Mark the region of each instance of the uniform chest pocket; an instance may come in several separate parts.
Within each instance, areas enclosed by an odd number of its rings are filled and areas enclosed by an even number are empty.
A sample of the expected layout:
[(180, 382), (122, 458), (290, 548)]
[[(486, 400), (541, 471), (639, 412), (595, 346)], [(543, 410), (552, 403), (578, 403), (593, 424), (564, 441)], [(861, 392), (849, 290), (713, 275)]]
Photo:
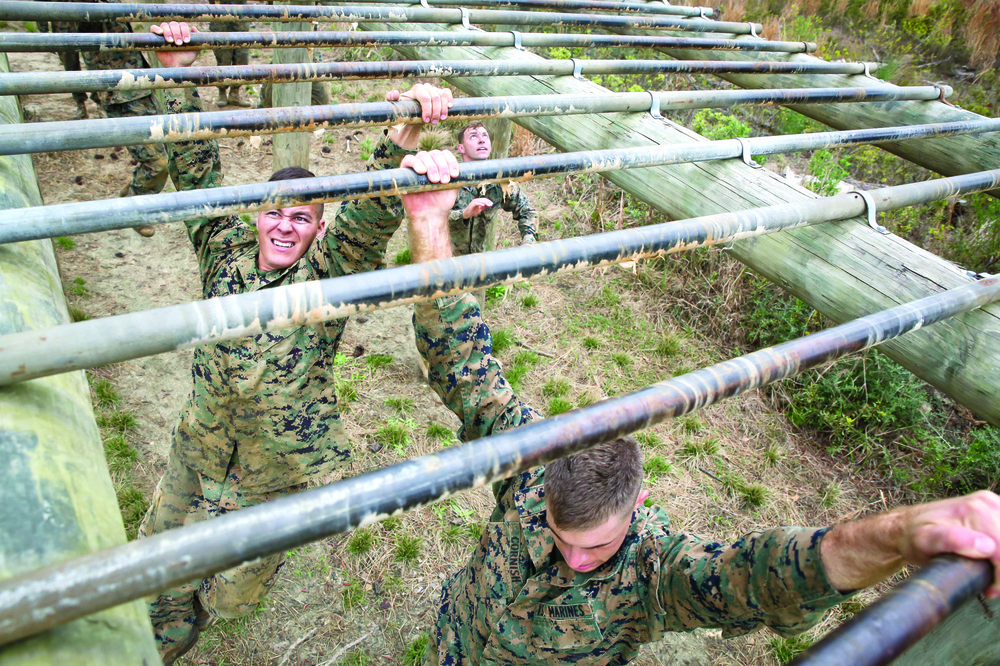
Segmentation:
[(548, 658), (555, 657), (560, 653), (577, 654), (584, 653), (599, 649), (603, 640), (603, 636), (590, 603), (573, 605), (543, 604), (538, 607), (532, 621), (532, 645), (538, 652)]

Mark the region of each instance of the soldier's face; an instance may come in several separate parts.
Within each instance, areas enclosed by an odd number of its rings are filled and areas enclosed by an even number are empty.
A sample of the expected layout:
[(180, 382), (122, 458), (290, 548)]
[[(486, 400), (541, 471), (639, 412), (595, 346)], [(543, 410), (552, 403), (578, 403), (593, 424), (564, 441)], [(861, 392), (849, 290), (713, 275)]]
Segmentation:
[[(564, 530), (553, 521), (551, 511), (546, 518), (556, 546), (569, 566), (575, 571), (588, 572), (596, 569), (614, 556), (624, 541), (632, 521), (632, 510), (626, 516), (613, 516), (597, 527), (586, 530)], [(649, 490), (641, 490), (637, 498), (633, 510), (643, 503), (649, 495)]]
[(259, 213), (257, 223), (259, 247), (258, 266), (260, 270), (265, 271), (284, 269), (294, 264), (306, 251), (314, 240), (321, 239), (325, 233), (326, 221), (320, 218), (319, 206), (308, 205), (280, 209), (266, 210)]
[(463, 157), (463, 161), (476, 161), (489, 159), (491, 151), (491, 141), (488, 131), (482, 127), (477, 127), (468, 130), (463, 134), (463, 139), (458, 146), (458, 151)]

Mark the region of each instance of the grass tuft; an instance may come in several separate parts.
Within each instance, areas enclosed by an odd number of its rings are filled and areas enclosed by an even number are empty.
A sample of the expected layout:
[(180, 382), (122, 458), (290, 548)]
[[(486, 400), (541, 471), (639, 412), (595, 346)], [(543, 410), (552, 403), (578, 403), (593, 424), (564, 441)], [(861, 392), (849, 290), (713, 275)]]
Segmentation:
[(394, 258), (394, 264), (398, 266), (407, 265), (412, 263), (411, 255), (409, 247), (397, 252)]
[(643, 467), (644, 471), (649, 475), (654, 478), (660, 475), (668, 474), (672, 472), (673, 467), (671, 463), (667, 461), (661, 456), (653, 456), (644, 462)]
[(394, 357), (390, 355), (378, 354), (371, 354), (366, 357), (366, 364), (369, 369), (373, 370), (391, 365), (394, 361)]
[(401, 413), (410, 413), (415, 407), (415, 403), (411, 398), (397, 397), (393, 397), (385, 400), (385, 405), (394, 409)]
[(632, 358), (626, 353), (622, 352), (612, 353), (611, 358), (614, 363), (621, 368), (629, 367), (632, 363)]
[(395, 419), (391, 419), (376, 429), (375, 438), (385, 446), (393, 448), (397, 453), (402, 454), (411, 441), (411, 434), (409, 425), (405, 422)]
[(671, 333), (666, 333), (657, 344), (656, 349), (656, 353), (664, 357), (672, 357), (678, 354), (681, 350), (681, 341), (677, 336)]
[(492, 351), (494, 355), (500, 354), (514, 346), (515, 342), (513, 333), (509, 329), (501, 328), (492, 332)]
[(738, 493), (743, 502), (749, 506), (754, 508), (762, 506), (766, 503), (770, 494), (770, 490), (764, 485), (760, 483), (742, 484), (738, 489)]
[(426, 432), (428, 437), (439, 442), (448, 442), (455, 439), (455, 434), (449, 427), (439, 423), (433, 422), (428, 425)]
[(411, 563), (416, 561), (421, 551), (422, 545), (422, 540), (420, 537), (401, 535), (397, 541), (395, 549), (395, 556), (396, 560)]
[(423, 660), (423, 656), (430, 641), (427, 633), (422, 633), (413, 640), (407, 647), (403, 660), (404, 666), (420, 666)]
[(712, 438), (708, 438), (703, 440), (692, 440), (687, 442), (678, 450), (676, 455), (681, 458), (709, 457), (718, 453), (719, 447), (718, 440)]
[(643, 446), (654, 448), (660, 446), (662, 442), (661, 438), (655, 433), (651, 431), (643, 431), (632, 434), (636, 440)]
[(537, 295), (533, 294), (529, 294), (523, 298), (521, 302), (524, 307), (529, 308), (535, 307), (541, 302)]
[(542, 390), (543, 395), (547, 397), (563, 397), (569, 392), (571, 387), (569, 381), (563, 378), (554, 378), (544, 384)]
[(705, 423), (699, 418), (695, 416), (690, 416), (679, 419), (685, 433), (697, 433), (704, 427)]
[(365, 598), (365, 591), (360, 581), (351, 577), (344, 587), (343, 594), (343, 600), (345, 611), (354, 607), (363, 605)]
[(72, 250), (75, 246), (75, 241), (73, 238), (62, 236), (55, 238), (55, 242), (58, 248), (65, 250)]
[(366, 553), (374, 547), (375, 543), (375, 536), (371, 530), (362, 528), (355, 531), (350, 536), (347, 546), (348, 552), (355, 555), (360, 555)]
[(573, 410), (573, 405), (569, 400), (560, 397), (556, 397), (549, 402), (547, 410), (547, 416), (551, 417), (560, 414)]
[(772, 638), (769, 643), (775, 659), (782, 664), (786, 663), (805, 651), (813, 643), (810, 639), (803, 636), (795, 636), (790, 638), (778, 637)]
[(598, 338), (591, 336), (583, 337), (582, 344), (586, 349), (591, 350), (596, 350), (602, 346), (602, 342)]

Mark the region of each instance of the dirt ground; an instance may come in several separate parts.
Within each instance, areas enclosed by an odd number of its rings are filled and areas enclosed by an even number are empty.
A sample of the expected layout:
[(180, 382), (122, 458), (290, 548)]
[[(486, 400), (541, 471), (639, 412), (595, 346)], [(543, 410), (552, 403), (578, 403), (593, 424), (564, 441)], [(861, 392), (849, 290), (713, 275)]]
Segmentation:
[[(291, 551), (275, 589), (252, 617), (215, 624), (182, 664), (245, 665), (407, 664), (407, 646), (433, 623), (442, 579), (464, 561), (472, 546), (477, 522), (488, 516), (493, 497), (483, 489), (370, 528), (371, 548), (343, 534)], [(656, 426), (643, 439), (647, 460), (656, 459), (645, 484), (679, 528), (722, 540), (771, 524), (824, 524), (883, 508), (897, 499), (896, 492), (833, 461), (800, 439), (760, 393), (751, 393), (705, 410), (695, 417)], [(575, 406), (616, 395), (731, 356), (699, 331), (677, 329), (668, 313), (684, 299), (655, 285), (668, 279), (662, 267), (646, 264), (543, 279), (511, 289), (485, 313), (493, 329), (509, 329), (520, 343), (499, 356), (509, 366), (527, 349), (540, 353), (522, 382), (524, 398), (544, 411), (554, 402), (543, 386), (561, 378), (569, 387), (562, 397)], [(343, 377), (358, 390), (344, 417), (356, 456), (343, 474), (350, 477), (445, 445), (427, 433), (432, 422), (455, 428), (458, 423), (423, 382), (412, 337), (409, 306), (353, 318), (345, 331)], [(199, 299), (196, 262), (181, 224), (161, 225), (149, 240), (127, 230), (75, 237), (75, 247), (57, 250), (70, 305), (95, 318)], [(164, 467), (171, 429), (190, 386), (190, 350), (121, 363), (108, 371), (140, 423), (131, 440), (141, 455), (134, 474), (147, 499)], [(46, 204), (111, 198), (130, 177), (127, 151), (103, 149), (35, 155), (35, 165)], [(645, 648), (638, 664), (771, 664), (773, 633), (723, 642), (714, 631), (696, 635), (692, 654), (670, 641)], [(525, 190), (540, 212), (542, 239), (593, 233), (600, 220), (584, 225), (564, 197), (563, 179), (528, 183)], [(312, 137), (310, 168), (320, 175), (362, 170), (357, 140), (377, 132), (335, 131)], [(265, 181), (272, 168), (267, 137), (259, 141), (228, 139), (220, 142), (227, 184)], [(33, 96), (25, 105), (38, 121), (69, 120), (74, 109), (69, 95)], [(754, 508), (726, 488), (732, 474), (769, 489), (763, 505)], [(60, 69), (56, 57), (49, 54), (10, 54), (14, 71)], [(371, 99), (386, 85), (349, 82), (335, 87), (334, 98)], [(385, 424), (399, 425), (406, 434), (403, 442), (389, 444), (375, 435)], [(656, 353), (657, 342), (668, 336), (680, 341), (677, 353), (667, 356)], [(503, 227), (499, 246), (517, 242), (513, 224)], [(416, 559), (399, 559), (400, 546), (419, 543)], [(385, 368), (367, 362), (373, 353), (394, 357)], [(389, 259), (406, 245), (400, 233), (389, 248)], [(834, 611), (822, 628), (837, 623), (849, 611)], [(202, 89), (207, 108), (214, 102), (215, 89)], [(586, 337), (598, 340), (597, 349), (584, 347)], [(348, 354), (363, 346), (359, 358)]]

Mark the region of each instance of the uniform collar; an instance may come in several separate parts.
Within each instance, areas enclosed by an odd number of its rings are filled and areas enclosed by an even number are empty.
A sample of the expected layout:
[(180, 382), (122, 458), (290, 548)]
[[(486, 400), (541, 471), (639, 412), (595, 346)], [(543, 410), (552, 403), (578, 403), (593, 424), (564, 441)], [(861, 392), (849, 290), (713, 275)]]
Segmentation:
[(536, 571), (548, 576), (551, 584), (562, 587), (573, 587), (595, 580), (605, 580), (618, 574), (628, 558), (627, 553), (637, 546), (650, 515), (643, 506), (633, 512), (630, 526), (622, 545), (614, 556), (595, 570), (588, 572), (577, 572), (570, 568), (556, 548), (552, 532), (548, 525), (543, 485), (539, 484), (520, 489), (513, 494), (529, 556)]

